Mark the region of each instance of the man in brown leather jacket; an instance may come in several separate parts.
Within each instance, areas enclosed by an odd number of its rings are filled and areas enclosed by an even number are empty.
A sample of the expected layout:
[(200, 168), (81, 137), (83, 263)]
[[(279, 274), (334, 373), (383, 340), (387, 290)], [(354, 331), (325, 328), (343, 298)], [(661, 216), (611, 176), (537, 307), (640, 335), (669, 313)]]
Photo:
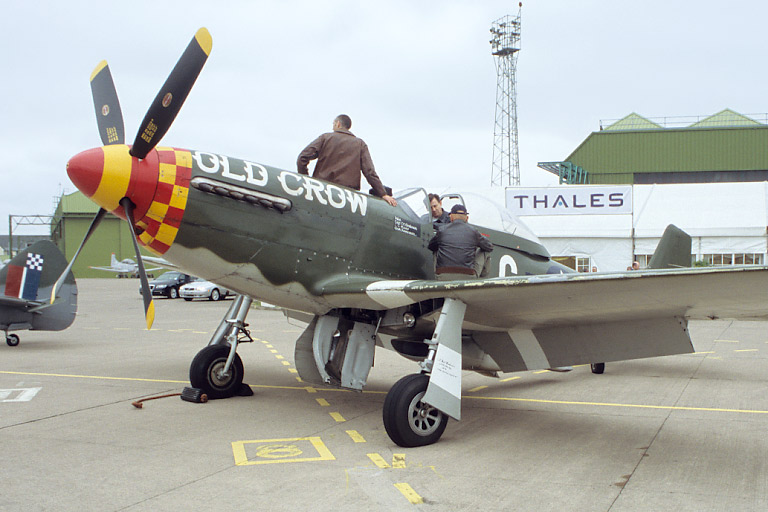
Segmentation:
[(312, 177), (332, 182), (360, 191), (360, 175), (361, 171), (373, 189), (375, 194), (394, 206), (398, 205), (396, 201), (387, 191), (376, 173), (367, 145), (363, 140), (353, 135), (349, 130), (351, 126), (351, 118), (343, 114), (336, 117), (333, 123), (333, 132), (322, 134), (305, 148), (300, 154), (297, 161), (298, 173), (308, 175), (308, 170), (307, 166), (311, 160), (318, 159)]

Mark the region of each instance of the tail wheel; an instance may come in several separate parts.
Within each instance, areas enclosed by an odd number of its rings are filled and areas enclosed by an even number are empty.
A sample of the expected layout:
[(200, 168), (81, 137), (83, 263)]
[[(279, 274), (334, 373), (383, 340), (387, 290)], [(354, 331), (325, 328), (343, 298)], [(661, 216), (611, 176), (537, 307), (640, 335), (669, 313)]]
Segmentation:
[(605, 363), (591, 363), (591, 369), (592, 373), (597, 374), (603, 374), (605, 370)]
[(6, 341), (7, 345), (12, 347), (17, 346), (19, 345), (20, 341), (20, 339), (18, 335), (14, 334), (10, 334), (6, 336)]
[(243, 381), (244, 370), (241, 358), (236, 353), (228, 375), (222, 375), (229, 353), (229, 346), (223, 345), (211, 345), (202, 349), (193, 360), (190, 367), (190, 382), (193, 387), (201, 389), (210, 399), (229, 398), (238, 393)]
[(383, 410), (383, 420), (386, 431), (393, 442), (402, 447), (414, 447), (432, 444), (439, 440), (447, 425), (448, 417), (440, 411), (421, 401), (429, 384), (429, 376), (421, 374), (413, 374), (402, 378), (391, 388), (385, 400)]

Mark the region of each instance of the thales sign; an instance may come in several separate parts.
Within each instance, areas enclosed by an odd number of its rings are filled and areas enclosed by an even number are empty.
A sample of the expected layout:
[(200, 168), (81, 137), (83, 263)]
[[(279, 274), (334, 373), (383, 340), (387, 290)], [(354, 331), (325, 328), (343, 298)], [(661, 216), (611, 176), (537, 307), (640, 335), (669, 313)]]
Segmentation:
[(619, 186), (576, 186), (540, 188), (507, 188), (506, 193), (506, 207), (518, 215), (559, 215), (632, 214), (632, 189), (631, 185)]

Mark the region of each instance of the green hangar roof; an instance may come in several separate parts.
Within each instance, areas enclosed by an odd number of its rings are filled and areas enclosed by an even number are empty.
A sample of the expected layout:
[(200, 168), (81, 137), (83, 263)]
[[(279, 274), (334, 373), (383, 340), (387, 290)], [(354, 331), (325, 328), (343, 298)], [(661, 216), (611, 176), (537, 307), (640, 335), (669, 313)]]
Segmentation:
[(592, 133), (562, 162), (543, 162), (538, 166), (560, 175), (561, 182), (605, 184), (768, 181), (768, 124), (725, 108), (717, 114), (694, 120), (682, 118), (649, 119), (633, 113)]

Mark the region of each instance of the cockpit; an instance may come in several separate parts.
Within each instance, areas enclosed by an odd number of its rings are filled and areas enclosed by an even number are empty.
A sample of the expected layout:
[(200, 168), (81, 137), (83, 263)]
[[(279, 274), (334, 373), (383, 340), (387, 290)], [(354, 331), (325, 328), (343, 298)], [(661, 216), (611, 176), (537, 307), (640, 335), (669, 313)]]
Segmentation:
[[(498, 203), (479, 194), (468, 192), (450, 193), (441, 195), (443, 209), (449, 211), (454, 204), (463, 204), (469, 213), (469, 222), (472, 224), (516, 235), (539, 244), (539, 240), (527, 226), (507, 209)], [(395, 197), (402, 208), (412, 220), (423, 224), (432, 221), (430, 210), (428, 195), (423, 188), (413, 188), (396, 193)]]

